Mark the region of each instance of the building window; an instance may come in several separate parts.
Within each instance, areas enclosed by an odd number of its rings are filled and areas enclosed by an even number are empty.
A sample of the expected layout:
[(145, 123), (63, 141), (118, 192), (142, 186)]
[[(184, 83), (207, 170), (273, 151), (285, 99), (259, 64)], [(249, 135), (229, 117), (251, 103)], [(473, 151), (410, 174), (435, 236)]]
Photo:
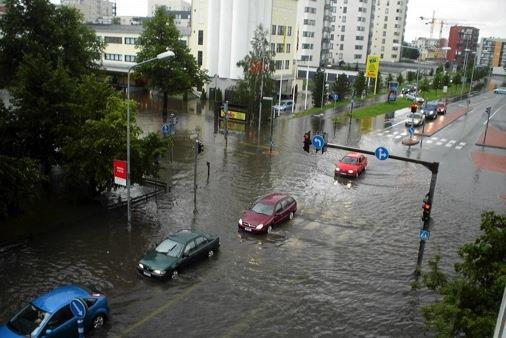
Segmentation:
[(347, 12), (347, 7), (343, 7), (342, 12), (344, 14), (348, 13)]
[(290, 36), (292, 35), (292, 28), (293, 27), (289, 26), (287, 28), (287, 35)]
[(284, 53), (284, 44), (280, 43), (277, 44), (276, 53)]
[(286, 44), (286, 53), (290, 53), (291, 49), (291, 44), (287, 43), (289, 44)]
[(303, 31), (303, 37), (309, 37), (314, 38), (314, 34), (316, 33), (308, 31)]
[(383, 32), (383, 37), (387, 36), (386, 35), (386, 32), (384, 30)]
[(387, 39), (382, 39), (382, 44), (385, 44), (386, 40)]
[(388, 21), (388, 16), (385, 16), (384, 19), (384, 21)]
[(104, 54), (104, 58), (105, 60), (118, 61), (122, 61), (122, 56), (121, 54), (117, 54), (106, 53)]
[(345, 40), (345, 36), (343, 35), (341, 35), (340, 40), (340, 41), (344, 41)]
[(359, 41), (363, 41), (364, 40), (364, 36), (356, 36), (356, 40)]
[(286, 26), (278, 26), (278, 35), (284, 35), (285, 33)]
[(365, 31), (365, 27), (359, 26), (357, 27), (357, 31)]
[(203, 34), (204, 34), (203, 30), (199, 30), (198, 33), (198, 45), (203, 45)]
[(304, 19), (304, 25), (316, 26), (314, 25), (316, 25), (316, 21), (311, 19)]
[(109, 36), (105, 36), (104, 38), (104, 42), (108, 44), (122, 44), (122, 38), (120, 37)]
[(271, 31), (271, 35), (275, 35), (276, 33), (276, 25), (272, 25)]
[(136, 56), (134, 55), (124, 55), (125, 61), (126, 62), (130, 62), (135, 63), (136, 61)]
[(275, 51), (276, 49), (276, 44), (275, 43), (271, 43), (271, 51)]
[(394, 47), (393, 46), (392, 51), (398, 51), (398, 47)]
[(343, 26), (345, 25), (341, 26), (341, 32), (345, 32), (345, 26)]
[(137, 38), (131, 37), (125, 37), (124, 40), (124, 44), (133, 45), (135, 45), (137, 42)]
[(290, 67), (290, 61), (289, 60), (285, 60), (285, 69), (289, 69)]
[(280, 70), (281, 69), (283, 64), (282, 61), (283, 60), (276, 60), (275, 64), (275, 68), (276, 70)]
[(354, 54), (354, 59), (357, 60), (361, 59), (362, 57), (362, 55), (360, 54)]
[(361, 45), (355, 45), (355, 50), (362, 50), (363, 48), (363, 46)]
[(397, 57), (397, 54), (392, 54), (392, 58), (395, 59), (397, 59), (398, 55)]
[(302, 49), (311, 49), (312, 51), (313, 47), (313, 44), (304, 44), (303, 42), (302, 47)]
[(202, 51), (198, 51), (198, 55), (197, 60), (199, 66), (202, 66), (203, 58), (203, 53)]
[(316, 8), (312, 7), (305, 7), (305, 13), (310, 13), (315, 14), (316, 12)]
[(346, 16), (342, 16), (342, 23), (346, 23)]

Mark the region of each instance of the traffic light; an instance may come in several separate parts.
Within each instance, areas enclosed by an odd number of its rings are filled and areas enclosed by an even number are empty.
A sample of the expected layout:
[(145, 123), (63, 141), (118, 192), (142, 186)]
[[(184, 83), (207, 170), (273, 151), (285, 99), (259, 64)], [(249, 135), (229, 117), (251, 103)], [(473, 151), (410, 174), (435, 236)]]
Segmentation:
[(411, 113), (416, 113), (418, 107), (416, 103), (414, 102), (413, 102), (410, 107), (411, 109)]
[(424, 199), (422, 207), (423, 211), (422, 219), (424, 222), (429, 220), (430, 219), (431, 205), (431, 204), (428, 199), (428, 197), (427, 195)]
[(204, 146), (201, 142), (197, 140), (197, 153), (199, 154), (204, 151)]

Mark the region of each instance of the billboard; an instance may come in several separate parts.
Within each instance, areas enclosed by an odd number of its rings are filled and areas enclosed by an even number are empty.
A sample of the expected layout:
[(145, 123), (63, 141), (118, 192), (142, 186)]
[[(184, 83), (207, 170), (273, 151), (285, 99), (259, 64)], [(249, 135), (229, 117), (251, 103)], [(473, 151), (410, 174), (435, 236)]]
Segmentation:
[(365, 76), (371, 78), (376, 78), (378, 75), (380, 58), (378, 56), (372, 55), (368, 55), (367, 58), (366, 67), (366, 71)]

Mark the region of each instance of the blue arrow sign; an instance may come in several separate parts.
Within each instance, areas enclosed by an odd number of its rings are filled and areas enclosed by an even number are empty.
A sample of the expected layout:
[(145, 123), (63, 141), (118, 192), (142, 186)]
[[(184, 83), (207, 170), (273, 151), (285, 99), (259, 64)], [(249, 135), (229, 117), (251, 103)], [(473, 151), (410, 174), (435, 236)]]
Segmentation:
[(71, 312), (79, 319), (83, 319), (86, 315), (86, 309), (87, 311), (86, 304), (81, 300), (76, 298), (71, 301), (70, 306)]
[(319, 135), (315, 135), (312, 139), (312, 143), (315, 148), (315, 149), (319, 150), (324, 146), (325, 142), (323, 137)]
[(166, 123), (164, 125), (163, 123), (161, 130), (164, 135), (165, 136), (169, 135), (171, 132), (171, 125), (170, 125)]
[(415, 128), (412, 127), (408, 128), (408, 133), (411, 135), (413, 135), (415, 130), (413, 129)]
[(427, 230), (420, 230), (419, 235), (420, 239), (425, 241), (429, 239), (430, 235), (430, 232)]
[(376, 147), (375, 154), (376, 158), (380, 160), (385, 160), (388, 158), (389, 154), (387, 149), (383, 147), (378, 147), (377, 149)]

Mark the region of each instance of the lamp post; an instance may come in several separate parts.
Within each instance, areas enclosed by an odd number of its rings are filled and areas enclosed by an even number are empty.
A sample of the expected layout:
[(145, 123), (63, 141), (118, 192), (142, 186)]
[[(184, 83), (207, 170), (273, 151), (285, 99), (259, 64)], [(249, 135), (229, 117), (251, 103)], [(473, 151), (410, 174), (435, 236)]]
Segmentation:
[(401, 58), (402, 58), (402, 49), (413, 49), (418, 51), (417, 64), (417, 68), (416, 87), (416, 94), (414, 95), (418, 96), (419, 84), (420, 63), (420, 58), (421, 52), (420, 54), (420, 49), (416, 47), (412, 47), (404, 45), (395, 44), (392, 46), (396, 47), (400, 47), (400, 50), (399, 50)]
[(323, 77), (322, 82), (321, 99), (321, 106), (319, 107), (323, 108), (324, 91), (326, 81), (325, 78), (326, 73), (326, 69), (327, 68), (323, 67)]
[(468, 94), (468, 98), (469, 98), (471, 93), (473, 81), (475, 67), (476, 67), (477, 58), (478, 54), (476, 53), (475, 52), (475, 57), (473, 62), (473, 66), (471, 76), (469, 90)]
[(131, 212), (130, 189), (131, 183), (130, 160), (130, 74), (133, 68), (142, 65), (149, 63), (153, 61), (164, 60), (174, 56), (174, 52), (170, 50), (159, 54), (154, 58), (150, 59), (137, 63), (129, 67), (127, 74), (127, 130), (127, 181), (126, 179), (127, 187), (127, 221), (129, 227), (131, 224)]
[(216, 98), (217, 84), (217, 80), (219, 76), (218, 74), (214, 74), (213, 78), (214, 76), (214, 102), (216, 102)]
[(270, 129), (270, 153), (272, 153), (273, 143), (273, 120), (275, 115), (273, 110), (273, 106), (272, 101), (273, 103), (273, 97), (263, 97), (262, 100), (270, 101), (271, 120)]

